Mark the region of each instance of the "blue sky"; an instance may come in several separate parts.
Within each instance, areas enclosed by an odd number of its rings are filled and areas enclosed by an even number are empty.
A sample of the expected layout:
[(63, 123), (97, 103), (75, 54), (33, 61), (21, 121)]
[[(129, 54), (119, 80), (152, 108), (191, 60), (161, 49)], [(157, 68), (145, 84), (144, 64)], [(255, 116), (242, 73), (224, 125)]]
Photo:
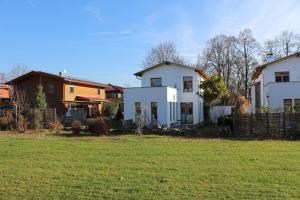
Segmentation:
[(205, 1), (197, 0), (119, 0), (40, 0), (0, 0), (0, 72), (7, 72), (17, 64), (23, 64), (31, 69), (40, 70), (57, 74), (65, 68), (70, 75), (100, 82), (118, 84), (124, 86), (138, 86), (139, 82), (132, 74), (141, 69), (142, 62), (148, 50), (158, 43), (170, 40), (176, 43), (181, 54), (190, 62), (196, 62), (197, 56), (201, 51), (207, 40), (213, 36), (220, 33), (237, 35), (242, 28), (251, 28), (256, 38), (260, 41), (273, 37), (283, 30), (287, 29), (300, 33), (300, 4), (298, 0), (273, 1), (269, 0), (209, 0)]

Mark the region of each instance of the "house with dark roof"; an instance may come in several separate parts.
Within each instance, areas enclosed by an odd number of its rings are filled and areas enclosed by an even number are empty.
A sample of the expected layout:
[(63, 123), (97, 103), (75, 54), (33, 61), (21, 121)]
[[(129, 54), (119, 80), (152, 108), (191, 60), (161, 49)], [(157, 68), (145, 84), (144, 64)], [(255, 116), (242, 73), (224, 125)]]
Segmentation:
[(45, 93), (48, 107), (55, 108), (58, 115), (64, 115), (68, 108), (83, 108), (87, 110), (90, 116), (94, 113), (101, 112), (103, 102), (107, 101), (105, 91), (106, 85), (101, 83), (80, 79), (73, 77), (67, 76), (62, 73), (58, 75), (48, 73), (40, 71), (32, 71), (27, 73), (6, 83), (12, 86), (16, 90), (21, 90), (26, 94), (27, 107), (32, 107), (35, 100), (35, 95), (38, 85), (41, 84)]
[(290, 55), (276, 60), (272, 60), (272, 56), (269, 57), (268, 62), (255, 68), (252, 78), (254, 82), (251, 87), (251, 108), (253, 112), (258, 108), (263, 107), (267, 107), (282, 111), (289, 111), (293, 110), (300, 111), (300, 53), (295, 53)]
[(116, 101), (123, 101), (123, 92), (124, 88), (122, 87), (110, 84), (107, 84), (107, 85), (105, 89), (106, 96), (107, 100)]
[(145, 119), (145, 124), (157, 123), (162, 125), (171, 126), (172, 124), (195, 125), (204, 121), (204, 104), (203, 100), (200, 96), (200, 83), (208, 78), (208, 75), (203, 70), (183, 64), (173, 62), (165, 61), (145, 69), (134, 74), (137, 78), (141, 80), (141, 87), (127, 88), (124, 89), (124, 120), (131, 120), (135, 123), (137, 121), (139, 116), (143, 115)]

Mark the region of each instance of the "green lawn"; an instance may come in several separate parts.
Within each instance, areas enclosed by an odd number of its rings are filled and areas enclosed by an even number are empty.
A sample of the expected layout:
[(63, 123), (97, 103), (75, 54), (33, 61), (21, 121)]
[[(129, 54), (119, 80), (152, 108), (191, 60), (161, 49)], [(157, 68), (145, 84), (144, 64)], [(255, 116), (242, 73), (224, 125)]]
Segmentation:
[(40, 137), (0, 136), (0, 199), (300, 199), (300, 141), (235, 141), (211, 139), (188, 139), (152, 136), (130, 136), (90, 138), (68, 138), (44, 136)]

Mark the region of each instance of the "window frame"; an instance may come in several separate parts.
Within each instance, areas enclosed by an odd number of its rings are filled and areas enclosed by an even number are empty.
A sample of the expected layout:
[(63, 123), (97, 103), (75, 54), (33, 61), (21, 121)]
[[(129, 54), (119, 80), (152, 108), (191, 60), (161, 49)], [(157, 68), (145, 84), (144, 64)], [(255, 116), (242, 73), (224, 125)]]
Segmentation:
[[(162, 77), (158, 77), (154, 78), (150, 78), (150, 86), (153, 87), (162, 87)], [(159, 85), (155, 85), (153, 84), (153, 80), (160, 80), (160, 84)]]
[(70, 94), (74, 94), (75, 92), (75, 85), (71, 84), (70, 85), (70, 89), (69, 90)]
[[(283, 82), (290, 82), (290, 72), (288, 71), (281, 71), (279, 72), (275, 72), (275, 82), (280, 82), (278, 83)], [(281, 80), (276, 79), (278, 78)], [(287, 80), (284, 79), (287, 78)]]
[[(158, 119), (158, 102), (151, 102), (151, 122), (157, 121)], [(153, 108), (155, 107), (156, 108), (156, 112), (153, 112)], [(155, 117), (154, 115), (155, 113)]]
[(100, 96), (101, 94), (101, 89), (99, 88), (97, 88), (97, 95)]
[[(183, 92), (188, 93), (193, 92), (193, 76), (183, 76)], [(190, 81), (191, 83), (190, 82), (190, 87), (188, 87), (188, 84), (185, 84), (186, 81)], [(187, 78), (191, 78), (192, 79), (187, 79)], [(187, 89), (186, 87), (187, 86)]]

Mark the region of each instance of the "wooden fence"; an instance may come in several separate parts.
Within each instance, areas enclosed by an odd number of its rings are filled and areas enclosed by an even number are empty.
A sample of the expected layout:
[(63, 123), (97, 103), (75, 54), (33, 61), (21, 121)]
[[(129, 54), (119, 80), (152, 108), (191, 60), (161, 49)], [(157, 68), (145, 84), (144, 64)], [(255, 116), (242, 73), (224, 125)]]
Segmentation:
[(243, 136), (254, 136), (275, 137), (282, 137), (287, 136), (293, 134), (300, 134), (300, 113), (286, 113), (255, 113), (240, 115), (234, 117), (234, 130), (236, 135)]

